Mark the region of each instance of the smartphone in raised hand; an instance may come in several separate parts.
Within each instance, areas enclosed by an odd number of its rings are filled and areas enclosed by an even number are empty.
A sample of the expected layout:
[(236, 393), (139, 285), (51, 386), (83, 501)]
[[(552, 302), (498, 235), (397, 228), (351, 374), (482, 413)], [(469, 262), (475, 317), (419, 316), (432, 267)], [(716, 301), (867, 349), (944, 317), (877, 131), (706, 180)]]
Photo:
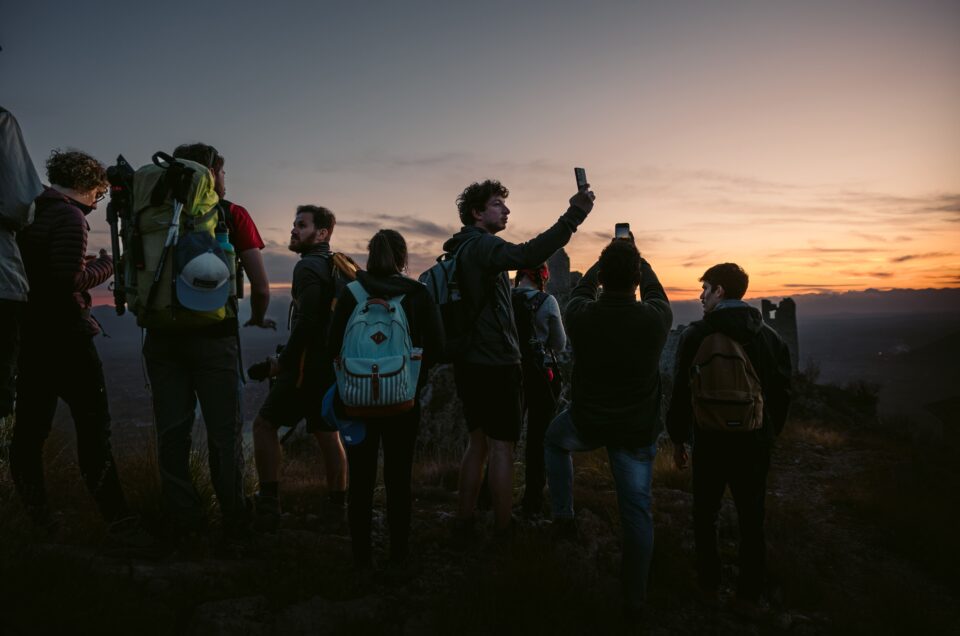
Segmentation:
[(630, 239), (630, 227), (629, 223), (617, 223), (615, 226), (615, 239)]
[(578, 191), (583, 191), (587, 187), (588, 183), (586, 177), (585, 168), (576, 167), (574, 168)]

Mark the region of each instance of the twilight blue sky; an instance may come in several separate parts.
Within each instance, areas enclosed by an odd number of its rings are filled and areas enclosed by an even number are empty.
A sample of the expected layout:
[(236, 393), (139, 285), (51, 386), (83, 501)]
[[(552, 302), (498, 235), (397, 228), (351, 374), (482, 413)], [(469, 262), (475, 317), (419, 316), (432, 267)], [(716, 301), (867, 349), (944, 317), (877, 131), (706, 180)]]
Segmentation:
[[(377, 227), (394, 227), (406, 235), (413, 251), (411, 273), (419, 273), (458, 224), (453, 199), (473, 179), (500, 178), (510, 189), (511, 223), (503, 237), (520, 242), (552, 223), (573, 191), (572, 166), (584, 165), (598, 195), (597, 209), (568, 247), (575, 268), (590, 266), (618, 220), (630, 221), (644, 251), (676, 299), (696, 295), (698, 274), (715, 261), (738, 260), (751, 272), (754, 294), (875, 288), (960, 286), (960, 1), (516, 2), (58, 2), (1, 2), (0, 103), (17, 115), (39, 170), (52, 148), (80, 148), (109, 164), (119, 152), (139, 166), (154, 152), (187, 141), (211, 142), (226, 156), (228, 197), (251, 209), (264, 237), (273, 281), (287, 281), (292, 259), (284, 247), (293, 210), (298, 203), (325, 204), (339, 215), (333, 247), (356, 254)], [(93, 219), (93, 247), (107, 244), (102, 219)]]

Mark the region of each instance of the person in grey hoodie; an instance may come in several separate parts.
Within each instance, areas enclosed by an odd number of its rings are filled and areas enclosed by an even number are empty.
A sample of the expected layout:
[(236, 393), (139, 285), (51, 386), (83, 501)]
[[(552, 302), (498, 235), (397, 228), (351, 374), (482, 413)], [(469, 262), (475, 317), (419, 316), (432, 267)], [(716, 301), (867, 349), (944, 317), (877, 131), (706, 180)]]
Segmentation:
[(0, 419), (13, 412), (15, 389), (16, 365), (19, 349), (21, 320), (28, 300), (29, 285), (16, 238), (16, 233), (31, 222), (34, 214), (34, 199), (44, 190), (24, 143), (20, 127), (12, 114), (0, 106)]
[(565, 245), (592, 209), (595, 197), (588, 184), (570, 198), (568, 210), (548, 229), (525, 243), (514, 244), (495, 236), (505, 229), (511, 212), (505, 202), (509, 192), (499, 181), (487, 180), (467, 187), (457, 199), (458, 213), (464, 227), (443, 245), (445, 252), (458, 252), (457, 265), (458, 286), (472, 317), (468, 348), (454, 361), (455, 379), (469, 434), (469, 443), (462, 460), (459, 477), (459, 508), (453, 532), (458, 543), (466, 543), (473, 538), (475, 511), (484, 465), (489, 460), (489, 482), (497, 533), (508, 534), (511, 527), (513, 448), (520, 436), (522, 375), (521, 356), (511, 300), (511, 288), (507, 271), (536, 267)]

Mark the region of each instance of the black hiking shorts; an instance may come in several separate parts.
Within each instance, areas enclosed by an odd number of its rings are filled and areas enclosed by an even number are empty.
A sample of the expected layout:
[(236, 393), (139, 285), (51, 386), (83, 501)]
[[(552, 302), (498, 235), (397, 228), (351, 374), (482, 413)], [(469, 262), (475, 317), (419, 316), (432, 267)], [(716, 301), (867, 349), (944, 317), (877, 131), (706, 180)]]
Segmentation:
[(302, 420), (306, 420), (307, 431), (312, 433), (319, 432), (336, 432), (336, 428), (321, 417), (322, 400), (329, 386), (321, 386), (320, 382), (305, 380), (302, 387), (298, 388), (294, 377), (282, 374), (276, 380), (259, 412), (260, 416), (276, 427), (294, 427)]
[(506, 365), (486, 365), (458, 362), (454, 366), (457, 391), (462, 403), (467, 427), (470, 432), (480, 428), (489, 437), (495, 440), (517, 442), (520, 437), (522, 416), (521, 401), (523, 382), (520, 364)]

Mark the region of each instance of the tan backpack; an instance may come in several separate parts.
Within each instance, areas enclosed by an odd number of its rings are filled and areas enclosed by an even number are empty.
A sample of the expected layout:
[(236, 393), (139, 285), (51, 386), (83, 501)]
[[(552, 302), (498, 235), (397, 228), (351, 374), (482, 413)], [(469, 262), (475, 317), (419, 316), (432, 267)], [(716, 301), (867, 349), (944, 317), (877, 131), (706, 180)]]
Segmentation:
[(699, 429), (728, 432), (747, 432), (761, 429), (763, 421), (763, 398), (760, 380), (742, 345), (725, 334), (717, 332), (706, 336), (698, 349), (690, 373), (690, 385), (694, 417)]

